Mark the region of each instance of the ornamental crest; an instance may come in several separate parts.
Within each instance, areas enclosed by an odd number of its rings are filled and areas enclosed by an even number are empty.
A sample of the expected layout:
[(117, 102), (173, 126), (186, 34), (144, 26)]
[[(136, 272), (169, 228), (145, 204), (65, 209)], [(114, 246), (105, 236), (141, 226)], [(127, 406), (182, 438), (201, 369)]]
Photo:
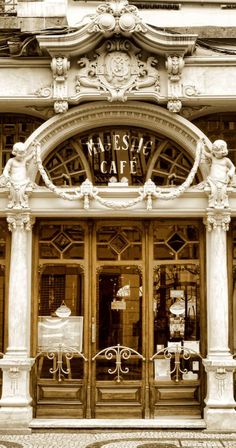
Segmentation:
[(153, 56), (143, 57), (141, 50), (134, 46), (130, 41), (121, 39), (115, 39), (111, 40), (107, 40), (96, 52), (92, 54), (90, 58), (84, 57), (78, 60), (79, 72), (76, 78), (76, 82), (75, 89), (78, 96), (86, 92), (86, 88), (94, 87), (100, 93), (104, 92), (110, 101), (126, 101), (128, 97), (132, 97), (135, 93), (143, 89), (147, 90), (150, 87), (157, 92), (160, 90), (159, 75), (157, 68), (158, 60)]
[(138, 14), (138, 9), (136, 6), (130, 5), (127, 0), (114, 0), (109, 2), (106, 2), (98, 6), (96, 13), (97, 13), (89, 29), (89, 33), (101, 32), (108, 36), (112, 33), (118, 34), (122, 34), (127, 36), (134, 32), (141, 32), (145, 33), (147, 31), (147, 27), (143, 24), (141, 19)]

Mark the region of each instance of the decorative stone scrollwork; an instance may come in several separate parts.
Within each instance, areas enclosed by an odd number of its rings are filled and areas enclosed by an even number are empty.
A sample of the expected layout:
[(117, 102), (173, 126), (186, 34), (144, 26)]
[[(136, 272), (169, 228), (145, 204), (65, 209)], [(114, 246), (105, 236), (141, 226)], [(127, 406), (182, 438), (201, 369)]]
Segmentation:
[(20, 371), (19, 367), (15, 366), (9, 368), (8, 372), (7, 372), (11, 382), (10, 384), (11, 396), (15, 396), (18, 391), (18, 383), (21, 371), (20, 373)]
[(36, 96), (44, 98), (48, 98), (52, 97), (53, 93), (53, 91), (52, 86), (47, 86), (45, 87), (44, 87), (37, 89), (34, 93)]
[(129, 35), (135, 32), (146, 32), (147, 28), (142, 22), (141, 18), (138, 15), (138, 8), (129, 4), (127, 0), (113, 0), (111, 2), (99, 5), (97, 9), (97, 14), (94, 19), (89, 29), (90, 33), (102, 32), (106, 35), (110, 35), (113, 33), (118, 34)]
[(160, 88), (159, 73), (156, 67), (158, 62), (155, 56), (148, 56), (146, 59), (142, 58), (141, 50), (128, 40), (120, 39), (107, 40), (93, 55), (91, 59), (84, 57), (77, 62), (80, 68), (77, 76), (75, 85), (76, 95), (73, 99), (76, 100), (81, 92), (86, 92), (88, 88), (93, 88), (98, 91), (108, 92), (108, 100), (113, 101), (127, 101), (127, 93), (138, 91), (152, 87), (155, 92), (159, 92)]
[(182, 104), (179, 98), (182, 94), (182, 90), (181, 79), (182, 71), (184, 67), (184, 60), (182, 56), (178, 55), (172, 55), (174, 56), (168, 55), (166, 63), (166, 67), (168, 75), (168, 96), (170, 99), (167, 104), (167, 108), (172, 112), (177, 113), (181, 110)]
[(197, 96), (201, 93), (200, 92), (195, 85), (185, 85), (183, 88), (183, 95), (189, 97)]
[(229, 225), (231, 220), (230, 213), (229, 211), (212, 210), (208, 210), (207, 215), (205, 222), (206, 226), (207, 226), (207, 230), (211, 232), (213, 230), (220, 229), (226, 231), (230, 230), (229, 229)]
[(68, 103), (67, 99), (68, 95), (67, 88), (67, 80), (68, 72), (70, 67), (70, 63), (65, 56), (60, 56), (52, 58), (51, 66), (53, 77), (53, 96), (56, 100), (54, 105), (55, 113), (65, 113), (68, 109)]
[(225, 390), (227, 375), (226, 369), (224, 367), (220, 367), (216, 369), (215, 376), (218, 382), (218, 397), (220, 398), (222, 397)]
[(29, 231), (31, 231), (35, 220), (29, 213), (8, 213), (7, 218), (8, 227), (11, 232), (12, 232), (17, 229)]

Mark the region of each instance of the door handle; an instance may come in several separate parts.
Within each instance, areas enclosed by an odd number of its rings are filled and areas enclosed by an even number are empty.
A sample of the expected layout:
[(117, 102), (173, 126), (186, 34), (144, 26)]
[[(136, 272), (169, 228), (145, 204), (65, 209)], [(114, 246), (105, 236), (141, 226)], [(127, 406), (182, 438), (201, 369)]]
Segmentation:
[(92, 322), (91, 331), (91, 335), (92, 343), (95, 343), (96, 341), (96, 326), (95, 319), (96, 318), (92, 317)]

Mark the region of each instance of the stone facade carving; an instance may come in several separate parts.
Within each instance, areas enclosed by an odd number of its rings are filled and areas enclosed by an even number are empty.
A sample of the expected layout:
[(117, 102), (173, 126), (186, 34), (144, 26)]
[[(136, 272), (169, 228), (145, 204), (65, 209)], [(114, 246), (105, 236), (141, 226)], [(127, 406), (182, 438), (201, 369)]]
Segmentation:
[(11, 232), (12, 232), (17, 229), (19, 229), (23, 231), (31, 231), (35, 220), (34, 219), (29, 213), (20, 213), (22, 212), (17, 213), (11, 212), (13, 213), (8, 213), (7, 218), (8, 227)]
[(182, 90), (181, 79), (182, 71), (184, 67), (184, 58), (180, 55), (174, 55), (172, 56), (168, 55), (166, 62), (166, 67), (168, 75), (168, 94), (169, 100), (167, 104), (167, 108), (172, 112), (177, 113), (181, 110), (182, 104), (179, 98), (182, 96)]
[(48, 177), (42, 163), (40, 151), (40, 145), (35, 145), (35, 158), (38, 169), (46, 185), (53, 193), (62, 198), (70, 201), (83, 199), (84, 203), (84, 208), (88, 209), (90, 205), (90, 199), (93, 199), (104, 206), (113, 209), (126, 209), (132, 207), (138, 203), (146, 199), (146, 205), (148, 210), (152, 209), (152, 199), (172, 200), (182, 195), (191, 184), (199, 166), (201, 158), (202, 146), (202, 140), (197, 144), (195, 160), (193, 166), (186, 179), (181, 185), (175, 188), (163, 188), (156, 186), (154, 182), (150, 179), (145, 182), (144, 186), (139, 188), (137, 195), (134, 199), (122, 200), (107, 200), (100, 196), (98, 188), (94, 187), (91, 181), (88, 179), (82, 183), (80, 187), (73, 188), (69, 191), (65, 191), (64, 189), (55, 186)]
[(57, 57), (53, 57), (51, 64), (51, 67), (53, 75), (53, 96), (56, 100), (54, 104), (54, 108), (56, 113), (62, 113), (68, 111), (68, 103), (67, 98), (68, 100), (67, 83), (67, 77), (70, 66), (70, 62), (68, 61), (67, 57), (63, 56), (59, 56)]
[(205, 155), (210, 162), (210, 171), (209, 175), (207, 179), (206, 185), (210, 187), (209, 202), (209, 208), (228, 208), (229, 206), (227, 188), (231, 184), (233, 177), (235, 173), (235, 167), (231, 160), (227, 157), (228, 151), (226, 142), (222, 140), (216, 140), (212, 145), (212, 149), (208, 150), (205, 145)]
[(156, 92), (160, 91), (159, 73), (156, 67), (158, 62), (155, 56), (148, 56), (144, 61), (140, 49), (134, 46), (129, 40), (117, 39), (108, 40), (98, 49), (93, 53), (92, 58), (84, 57), (78, 60), (79, 72), (76, 78), (75, 88), (77, 95), (89, 88), (108, 93), (108, 100), (112, 101), (116, 100), (123, 101), (127, 100), (127, 93), (138, 91), (150, 87)]
[(230, 212), (225, 210), (225, 211), (220, 209), (216, 209), (214, 210), (208, 210), (207, 215), (205, 222), (208, 231), (210, 232), (213, 230), (221, 229), (222, 230), (227, 231), (229, 230), (229, 226), (231, 219)]
[(9, 198), (8, 209), (24, 209), (29, 207), (28, 202), (28, 196), (32, 191), (34, 187), (34, 183), (30, 179), (28, 175), (28, 165), (34, 154), (32, 152), (28, 154), (24, 143), (18, 142), (13, 145), (12, 153), (14, 157), (9, 159), (6, 165), (0, 178), (0, 182), (1, 186), (5, 186), (9, 188)]
[(111, 33), (129, 35), (134, 32), (146, 32), (146, 28), (138, 14), (138, 8), (129, 4), (127, 0), (115, 0), (113, 1), (107, 2), (98, 6), (97, 10), (97, 14), (93, 22), (89, 28), (89, 32), (92, 33), (102, 32), (106, 35), (111, 35)]

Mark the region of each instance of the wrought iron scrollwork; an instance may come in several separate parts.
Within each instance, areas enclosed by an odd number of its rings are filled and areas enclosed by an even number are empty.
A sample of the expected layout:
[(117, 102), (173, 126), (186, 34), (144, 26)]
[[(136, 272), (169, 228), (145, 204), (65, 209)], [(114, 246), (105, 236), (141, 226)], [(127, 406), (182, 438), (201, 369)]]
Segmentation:
[(104, 356), (106, 360), (114, 360), (115, 364), (114, 368), (108, 368), (107, 372), (111, 375), (117, 374), (114, 380), (119, 383), (123, 380), (122, 374), (126, 374), (129, 372), (129, 368), (126, 366), (122, 366), (122, 362), (130, 359), (132, 355), (135, 355), (144, 362), (145, 358), (135, 350), (129, 347), (124, 346), (117, 344), (116, 346), (112, 346), (104, 349), (98, 352), (92, 359), (93, 362), (100, 356)]
[[(42, 351), (36, 355), (36, 359), (43, 355), (47, 357), (48, 359), (53, 361), (53, 367), (50, 368), (49, 371), (52, 375), (57, 375), (58, 382), (62, 381), (65, 375), (69, 375), (71, 372), (70, 362), (75, 355), (81, 358), (85, 361), (88, 361), (84, 354), (72, 347), (68, 347), (63, 344), (58, 344), (57, 348), (50, 348), (46, 351)], [(64, 366), (64, 362), (66, 362), (66, 369)]]
[(181, 375), (190, 373), (188, 372), (190, 371), (186, 368), (182, 368), (181, 365), (181, 360), (188, 360), (193, 356), (202, 359), (202, 358), (201, 354), (189, 348), (180, 345), (180, 344), (176, 343), (175, 345), (171, 345), (170, 347), (165, 347), (161, 349), (153, 355), (150, 359), (152, 361), (161, 357), (161, 355), (165, 359), (174, 360), (174, 365), (172, 369), (169, 371), (170, 375), (171, 375), (175, 374), (173, 379), (177, 384), (181, 379)]

